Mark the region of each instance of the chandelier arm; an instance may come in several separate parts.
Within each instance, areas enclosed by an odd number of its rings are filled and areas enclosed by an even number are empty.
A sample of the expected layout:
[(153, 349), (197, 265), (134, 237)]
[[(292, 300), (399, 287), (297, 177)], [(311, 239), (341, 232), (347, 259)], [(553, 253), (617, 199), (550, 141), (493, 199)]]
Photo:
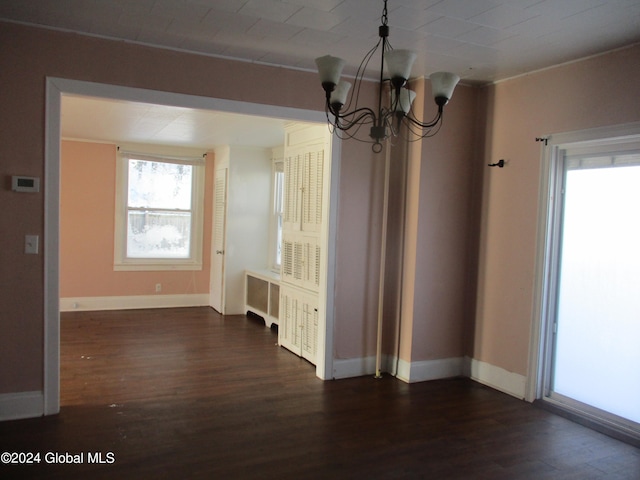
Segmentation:
[(329, 112), (335, 117), (339, 119), (345, 120), (349, 117), (353, 117), (354, 115), (358, 114), (358, 118), (363, 118), (367, 116), (371, 116), (372, 118), (376, 118), (376, 114), (371, 108), (367, 107), (361, 107), (354, 110), (350, 112), (342, 113), (332, 108), (329, 103), (327, 106)]
[(435, 117), (430, 121), (425, 123), (418, 120), (413, 116), (413, 111), (404, 117), (407, 121), (414, 125), (423, 129), (428, 129), (433, 127), (438, 124), (441, 120), (443, 115), (443, 110), (439, 107), (438, 111)]
[(348, 104), (346, 106), (347, 109), (351, 108), (352, 103), (354, 103), (354, 106), (357, 110), (358, 106), (359, 99), (362, 83), (366, 69), (371, 59), (379, 47), (382, 41), (381, 37), (373, 48), (369, 50), (361, 62), (356, 73), (354, 81), (354, 90), (350, 96)]
[[(374, 113), (371, 109), (363, 107), (343, 115), (339, 115), (335, 117), (335, 121), (333, 123), (338, 129), (343, 130), (349, 130), (356, 125), (362, 125), (368, 123), (375, 123), (376, 118)], [(362, 121), (369, 117), (369, 121), (367, 123)], [(357, 114), (359, 114), (354, 118), (349, 119), (349, 117), (352, 117)], [(341, 124), (340, 122), (342, 119), (345, 123)]]
[(370, 143), (372, 142), (368, 140), (364, 140), (356, 136), (359, 130), (362, 125), (359, 125), (357, 129), (354, 131), (349, 131), (337, 129), (335, 131), (338, 138), (345, 139), (351, 139), (356, 140), (363, 143)]
[[(417, 130), (414, 124), (408, 130), (413, 134), (414, 138), (410, 141), (417, 141), (421, 139), (428, 138), (435, 136), (439, 131), (442, 125), (442, 120), (434, 126), (430, 128)], [(411, 124), (407, 124), (408, 126)]]

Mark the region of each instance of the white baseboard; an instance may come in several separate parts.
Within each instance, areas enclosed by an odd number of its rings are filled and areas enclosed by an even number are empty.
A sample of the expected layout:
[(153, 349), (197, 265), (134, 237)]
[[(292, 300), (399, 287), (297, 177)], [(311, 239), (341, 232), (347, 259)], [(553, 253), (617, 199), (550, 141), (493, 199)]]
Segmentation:
[(43, 392), (39, 391), (29, 391), (16, 393), (0, 394), (0, 421), (14, 420), (18, 419), (38, 417), (44, 414)]
[(515, 397), (519, 399), (525, 399), (526, 383), (526, 377), (516, 373), (510, 372), (502, 368), (475, 359), (471, 359), (470, 370), (469, 377), (478, 382)]
[[(463, 357), (409, 363), (394, 356), (383, 355), (381, 363), (382, 372), (396, 372), (397, 365), (397, 378), (408, 383), (460, 376), (464, 371), (464, 361)], [(370, 356), (343, 360), (334, 360), (334, 373), (333, 378), (338, 379), (355, 377), (375, 374), (376, 356)]]
[[(520, 399), (525, 399), (526, 377), (478, 360), (467, 357), (456, 357), (415, 362), (410, 362), (390, 356), (384, 355), (382, 361), (383, 372), (396, 372), (396, 361), (397, 363), (397, 371), (396, 378), (405, 382), (410, 383), (463, 376)], [(333, 378), (337, 379), (355, 377), (375, 374), (376, 356), (365, 357), (334, 361)]]
[(371, 356), (369, 357), (364, 357), (342, 360), (337, 359), (333, 361), (333, 378), (338, 379), (349, 378), (375, 374), (376, 364), (376, 356)]
[(397, 378), (408, 383), (456, 377), (464, 374), (464, 357), (454, 357), (450, 358), (412, 362), (410, 363), (400, 359), (398, 363), (398, 371)]
[(132, 309), (184, 307), (209, 306), (209, 294), (185, 294), (183, 295), (157, 295), (135, 296), (85, 297), (80, 297), (60, 298), (60, 311), (64, 312), (75, 311), (86, 311)]

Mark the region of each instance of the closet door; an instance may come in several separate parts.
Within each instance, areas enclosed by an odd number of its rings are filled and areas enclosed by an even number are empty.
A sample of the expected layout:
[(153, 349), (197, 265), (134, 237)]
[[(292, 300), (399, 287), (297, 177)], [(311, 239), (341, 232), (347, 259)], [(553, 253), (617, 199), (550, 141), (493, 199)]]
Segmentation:
[(220, 313), (225, 314), (224, 295), (224, 275), (226, 227), (227, 199), (228, 168), (216, 168), (214, 178), (214, 216), (212, 250), (212, 255), (210, 299), (210, 306)]

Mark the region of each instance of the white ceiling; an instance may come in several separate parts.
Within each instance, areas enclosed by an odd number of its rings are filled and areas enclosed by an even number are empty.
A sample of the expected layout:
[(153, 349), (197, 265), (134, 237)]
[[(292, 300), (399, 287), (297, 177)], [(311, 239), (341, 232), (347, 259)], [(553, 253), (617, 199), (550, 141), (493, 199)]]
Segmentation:
[[(345, 72), (353, 74), (364, 55), (376, 42), (383, 0), (0, 0), (0, 19), (44, 26), (211, 55), (307, 70), (315, 71), (314, 58), (329, 53), (347, 60)], [(455, 71), (467, 84), (492, 82), (640, 42), (640, 0), (388, 0), (388, 15), (391, 31), (389, 39), (394, 48), (409, 48), (419, 52), (412, 76), (427, 76), (436, 70)], [(178, 118), (164, 126), (164, 131), (185, 138), (196, 134), (180, 128)], [(180, 112), (186, 118), (201, 118), (201, 112)], [(138, 124), (150, 123), (139, 119)]]
[(282, 145), (284, 140), (284, 120), (262, 117), (136, 102), (111, 100), (68, 95), (64, 95), (62, 99), (61, 118), (61, 131), (63, 138), (87, 140), (114, 143), (137, 143), (201, 148), (205, 150), (224, 145), (262, 147), (269, 148)]

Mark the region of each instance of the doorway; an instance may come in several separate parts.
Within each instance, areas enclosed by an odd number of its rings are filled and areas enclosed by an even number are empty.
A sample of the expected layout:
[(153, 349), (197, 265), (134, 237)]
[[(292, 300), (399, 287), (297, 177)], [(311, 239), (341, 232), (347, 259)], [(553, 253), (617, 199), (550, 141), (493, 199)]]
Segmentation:
[(640, 193), (640, 136), (597, 138), (580, 141), (562, 141), (562, 135), (550, 147), (550, 198), (544, 285), (543, 329), (542, 385), (541, 400), (605, 428), (640, 438), (640, 350), (637, 346), (640, 335)]
[[(198, 109), (204, 109), (305, 122), (325, 122), (324, 113), (290, 108), (255, 104), (133, 88), (54, 78), (47, 78), (46, 93), (45, 184), (45, 240), (43, 245), (45, 269), (45, 309), (44, 328), (45, 342), (44, 415), (58, 413), (60, 406), (59, 362), (60, 337), (59, 314), (59, 238), (60, 222), (59, 218), (60, 182), (61, 106), (62, 95), (74, 95)], [(315, 374), (322, 379), (330, 378), (333, 369), (331, 352), (333, 351), (333, 299), (326, 296), (326, 319), (322, 334), (323, 340), (319, 346), (320, 354)], [(328, 220), (329, 232), (334, 232), (336, 223), (335, 198), (338, 190), (339, 168), (334, 168), (330, 191), (332, 208)], [(323, 288), (327, 291), (333, 291), (334, 271), (330, 256), (327, 262), (327, 277)], [(331, 162), (337, 166), (339, 158), (339, 148), (333, 148)], [(330, 251), (335, 249), (334, 240), (336, 236), (330, 233), (327, 239)]]

